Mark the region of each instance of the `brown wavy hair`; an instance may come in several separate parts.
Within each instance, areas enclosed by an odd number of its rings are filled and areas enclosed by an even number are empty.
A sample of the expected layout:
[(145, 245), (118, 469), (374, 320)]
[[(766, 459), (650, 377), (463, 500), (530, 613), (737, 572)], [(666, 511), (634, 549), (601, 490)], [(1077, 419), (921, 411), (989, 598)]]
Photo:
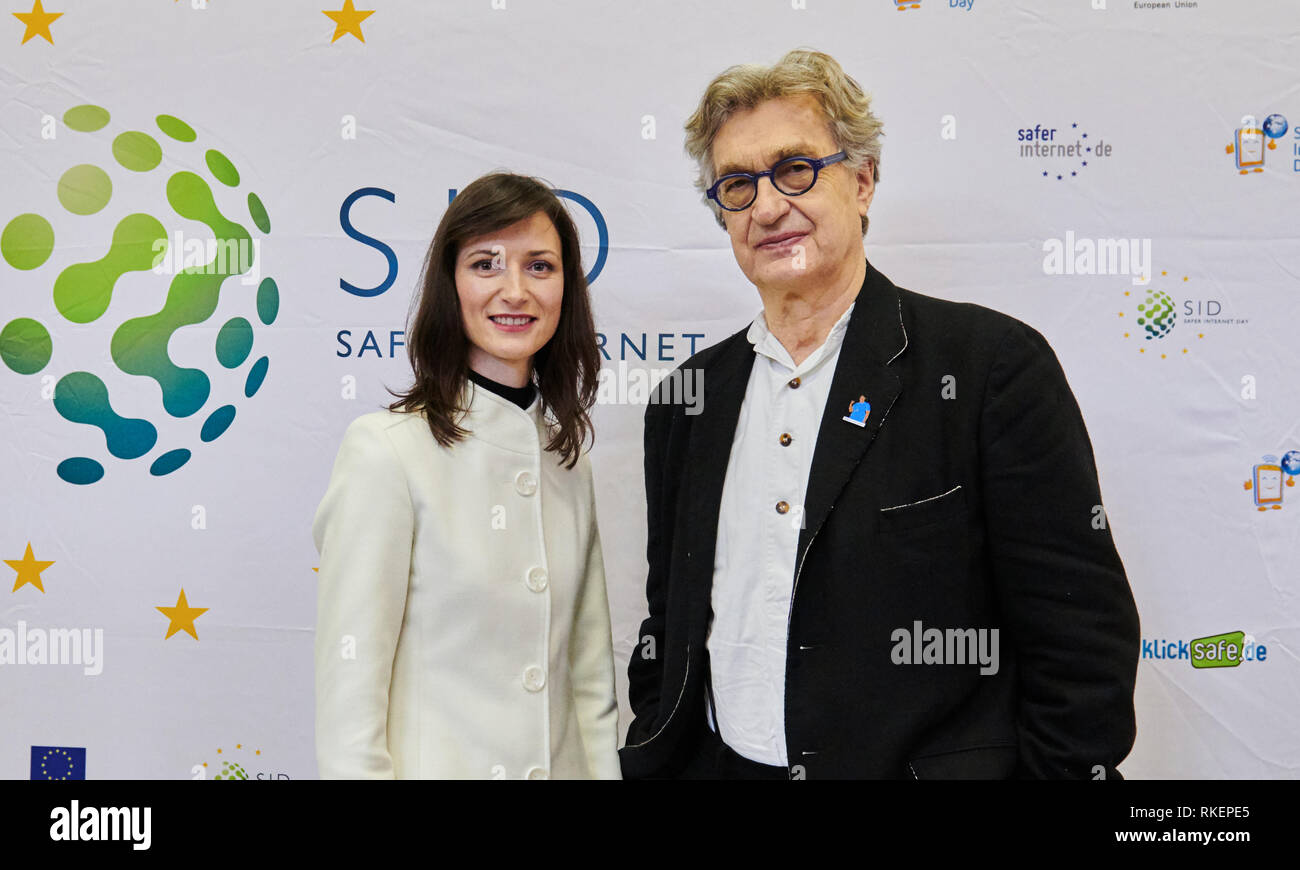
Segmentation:
[(560, 316), (554, 336), (533, 356), (530, 378), (537, 388), (552, 435), (545, 449), (559, 453), (569, 469), (576, 465), (585, 441), (595, 438), (588, 412), (596, 399), (600, 358), (576, 227), (559, 197), (539, 179), (507, 172), (493, 172), (472, 182), (452, 199), (435, 232), (421, 271), (418, 309), (407, 330), (408, 353), (415, 381), (405, 394), (387, 390), (399, 399), (388, 406), (390, 411), (425, 412), (433, 437), (445, 448), (472, 433), (459, 425), (466, 412), (469, 343), (455, 281), (455, 264), (464, 242), (497, 231), (542, 212), (550, 219), (560, 238), (564, 285)]

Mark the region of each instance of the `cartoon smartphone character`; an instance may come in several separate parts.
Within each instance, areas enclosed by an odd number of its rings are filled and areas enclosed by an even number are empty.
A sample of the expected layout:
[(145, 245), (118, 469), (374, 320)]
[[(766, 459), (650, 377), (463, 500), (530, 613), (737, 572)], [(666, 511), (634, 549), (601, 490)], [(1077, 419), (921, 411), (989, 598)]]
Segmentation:
[(1264, 141), (1262, 128), (1239, 128), (1236, 132), (1236, 160), (1238, 169), (1244, 171), (1248, 169), (1262, 170), (1264, 159)]
[(1280, 510), (1282, 502), (1282, 469), (1280, 465), (1264, 463), (1254, 466), (1253, 473), (1253, 485), (1255, 503), (1259, 510), (1266, 510), (1269, 506)]
[(1234, 143), (1226, 149), (1234, 154), (1237, 168), (1241, 174), (1263, 171), (1265, 138), (1263, 130), (1254, 116), (1243, 116), (1241, 124), (1235, 132)]

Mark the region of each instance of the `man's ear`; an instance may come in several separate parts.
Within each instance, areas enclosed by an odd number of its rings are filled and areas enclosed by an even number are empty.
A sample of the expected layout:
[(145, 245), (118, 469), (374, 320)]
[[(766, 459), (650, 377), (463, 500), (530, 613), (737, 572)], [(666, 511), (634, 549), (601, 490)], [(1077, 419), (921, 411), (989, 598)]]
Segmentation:
[(869, 158), (862, 167), (858, 169), (856, 174), (857, 182), (857, 195), (859, 215), (866, 216), (874, 196), (875, 184), (873, 177), (874, 167), (873, 161)]

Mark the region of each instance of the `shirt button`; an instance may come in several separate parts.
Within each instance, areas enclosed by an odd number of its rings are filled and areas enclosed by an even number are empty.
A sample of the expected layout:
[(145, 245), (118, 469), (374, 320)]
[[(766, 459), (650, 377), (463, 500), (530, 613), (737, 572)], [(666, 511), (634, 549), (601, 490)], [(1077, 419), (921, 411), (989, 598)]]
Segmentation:
[(545, 769), (538, 767), (533, 767), (527, 772), (526, 777), (529, 780), (544, 780), (548, 779), (548, 773)]
[(792, 442), (792, 438), (789, 433), (782, 433), (780, 437), (780, 444), (783, 446), (788, 446)]
[(535, 492), (537, 487), (537, 481), (534, 475), (529, 471), (525, 470), (519, 472), (515, 478), (514, 484), (517, 492), (522, 495), (529, 496)]
[(795, 377), (788, 382), (788, 386), (793, 389), (799, 388), (801, 381), (800, 377)]
[(528, 570), (525, 581), (528, 588), (535, 592), (541, 592), (545, 590), (548, 584), (548, 575), (545, 569), (538, 566), (534, 566)]
[(787, 502), (783, 500), (776, 502), (775, 509), (780, 514), (785, 514), (789, 510), (789, 506)]
[(531, 692), (538, 692), (545, 686), (545, 675), (542, 669), (537, 666), (528, 666), (523, 673), (523, 683), (525, 688)]

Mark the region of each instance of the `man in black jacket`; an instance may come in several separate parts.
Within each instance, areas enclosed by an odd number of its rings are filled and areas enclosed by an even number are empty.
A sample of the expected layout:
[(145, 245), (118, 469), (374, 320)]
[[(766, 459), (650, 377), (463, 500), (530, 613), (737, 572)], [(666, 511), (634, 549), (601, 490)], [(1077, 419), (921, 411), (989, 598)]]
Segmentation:
[(629, 667), (632, 722), (620, 757), (625, 778), (1114, 778), (1135, 737), (1133, 696), (1140, 637), (1134, 600), (1106, 523), (1092, 450), (1077, 403), (1047, 341), (1023, 322), (980, 306), (942, 301), (897, 287), (868, 263), (861, 245), (878, 174), (880, 128), (860, 87), (827, 54), (795, 50), (773, 67), (735, 66), (713, 80), (688, 125), (687, 151), (700, 163), (699, 185), (764, 307), (753, 324), (685, 361), (682, 374), (703, 379), (703, 412), (692, 415), (661, 386), (645, 415), (645, 478), (648, 508), (648, 606)]

